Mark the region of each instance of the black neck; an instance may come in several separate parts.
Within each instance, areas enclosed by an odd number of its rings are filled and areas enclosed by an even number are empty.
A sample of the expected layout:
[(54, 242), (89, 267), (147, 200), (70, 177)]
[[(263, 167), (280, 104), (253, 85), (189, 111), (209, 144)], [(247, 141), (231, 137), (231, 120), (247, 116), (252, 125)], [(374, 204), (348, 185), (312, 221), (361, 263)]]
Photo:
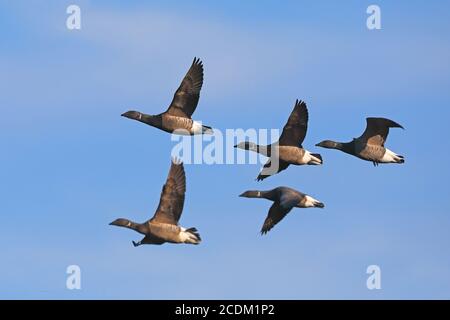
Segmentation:
[(146, 229), (144, 225), (142, 224), (131, 221), (130, 220), (130, 225), (124, 226), (127, 228), (131, 229), (140, 233), (144, 234), (146, 233)]
[(136, 120), (138, 120), (139, 121), (155, 127), (160, 128), (162, 125), (162, 119), (160, 115), (153, 115), (141, 114), (140, 118)]
[(352, 154), (354, 151), (354, 141), (350, 142), (344, 143), (337, 143), (337, 149), (338, 149), (344, 152)]

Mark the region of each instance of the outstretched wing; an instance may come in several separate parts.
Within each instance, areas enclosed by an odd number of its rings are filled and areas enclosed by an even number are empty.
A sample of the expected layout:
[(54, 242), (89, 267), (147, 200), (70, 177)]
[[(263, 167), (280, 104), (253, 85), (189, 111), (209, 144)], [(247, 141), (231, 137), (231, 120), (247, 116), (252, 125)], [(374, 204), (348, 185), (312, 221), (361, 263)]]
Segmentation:
[(160, 245), (166, 242), (166, 240), (160, 238), (154, 235), (150, 234), (147, 234), (140, 242), (140, 244), (151, 244)]
[(401, 125), (391, 120), (384, 118), (366, 118), (367, 123), (366, 128), (362, 136), (357, 138), (366, 143), (373, 145), (384, 146), (384, 144), (387, 139), (389, 132), (389, 128), (403, 128)]
[(293, 207), (291, 206), (283, 206), (278, 202), (274, 202), (272, 206), (270, 207), (269, 212), (266, 218), (262, 228), (261, 230), (261, 234), (265, 234), (269, 231), (279, 222), (291, 211)]
[(177, 225), (181, 215), (183, 208), (185, 196), (186, 186), (185, 172), (182, 162), (178, 163), (172, 160), (172, 162), (166, 183), (163, 187), (158, 208), (154, 216), (151, 220), (155, 222), (172, 224)]
[(286, 169), (289, 165), (290, 164), (282, 160), (279, 160), (278, 165), (279, 166), (272, 166), (272, 161), (270, 158), (266, 163), (261, 171), (255, 180), (259, 181), (263, 180), (268, 177), (278, 173)]
[(174, 97), (167, 111), (166, 112), (171, 115), (189, 118), (191, 117), (197, 106), (199, 99), (200, 91), (202, 87), (203, 81), (203, 65), (199, 58), (195, 58), (191, 66), (174, 95)]
[(294, 108), (286, 124), (283, 129), (279, 142), (280, 145), (291, 146), (300, 146), (303, 142), (306, 135), (307, 130), (308, 118), (308, 112), (307, 108), (306, 103), (300, 100), (296, 100)]

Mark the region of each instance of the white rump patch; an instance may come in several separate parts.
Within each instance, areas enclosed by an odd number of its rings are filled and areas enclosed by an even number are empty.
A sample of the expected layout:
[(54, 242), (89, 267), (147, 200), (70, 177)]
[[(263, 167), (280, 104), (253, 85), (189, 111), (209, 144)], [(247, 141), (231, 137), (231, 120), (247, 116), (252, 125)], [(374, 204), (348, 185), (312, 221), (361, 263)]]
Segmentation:
[(390, 150), (386, 148), (386, 151), (382, 158), (380, 162), (385, 163), (395, 163), (399, 161), (400, 161), (400, 157), (397, 154)]
[(191, 133), (197, 134), (201, 134), (203, 131), (203, 127), (201, 123), (196, 121), (193, 121), (191, 131), (193, 132)]
[(179, 235), (180, 242), (185, 243), (193, 244), (197, 244), (200, 242), (197, 238), (196, 236), (189, 232), (186, 232), (186, 229), (182, 227), (181, 228)]
[(305, 207), (314, 207), (315, 205), (316, 204), (320, 203), (321, 202), (315, 199), (310, 196), (306, 195), (305, 197), (306, 199), (305, 203)]

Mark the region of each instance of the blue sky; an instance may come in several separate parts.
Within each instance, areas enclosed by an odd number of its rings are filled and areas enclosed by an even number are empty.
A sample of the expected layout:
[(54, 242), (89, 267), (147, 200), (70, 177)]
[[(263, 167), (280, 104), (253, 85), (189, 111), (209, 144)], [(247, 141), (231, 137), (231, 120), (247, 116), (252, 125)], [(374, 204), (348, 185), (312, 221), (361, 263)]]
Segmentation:
[[(228, 1), (222, 4), (193, 1), (135, 2), (126, 5), (118, 1), (0, 1), (0, 94), (1, 202), (0, 246), (2, 253), (0, 268), (0, 298), (208, 299), (311, 299), (450, 298), (450, 203), (448, 183), (450, 78), (450, 4), (439, 1), (347, 1), (341, 5), (334, 1)], [(216, 128), (282, 128), (297, 98), (307, 101), (311, 118), (304, 147), (321, 153), (326, 163), (320, 167), (293, 167), (260, 183), (254, 181), (260, 165), (186, 165), (187, 191), (182, 226), (197, 226), (204, 240), (200, 246), (174, 245), (132, 247), (131, 241), (141, 237), (132, 231), (112, 227), (107, 224), (119, 216), (142, 222), (153, 215), (167, 173), (173, 144), (168, 134), (121, 117), (121, 113), (131, 108), (152, 114), (165, 110), (194, 56), (201, 57), (205, 66), (205, 80), (195, 118)], [(387, 146), (406, 157), (405, 165), (374, 166), (333, 150), (317, 149), (314, 144), (324, 139), (348, 140), (362, 133), (367, 115), (388, 117), (402, 124), (407, 130), (391, 130)], [(325, 210), (295, 210), (264, 238), (258, 233), (270, 205), (268, 201), (236, 197), (247, 189), (269, 189), (283, 184), (315, 196), (326, 204)], [(70, 31), (65, 28), (66, 7), (74, 2), (81, 7), (82, 30)], [(382, 30), (370, 31), (366, 28), (366, 7), (374, 2), (381, 6)], [(78, 264), (82, 271), (82, 290), (66, 290), (66, 266)], [(366, 267), (372, 264), (381, 266), (382, 290), (366, 289)]]

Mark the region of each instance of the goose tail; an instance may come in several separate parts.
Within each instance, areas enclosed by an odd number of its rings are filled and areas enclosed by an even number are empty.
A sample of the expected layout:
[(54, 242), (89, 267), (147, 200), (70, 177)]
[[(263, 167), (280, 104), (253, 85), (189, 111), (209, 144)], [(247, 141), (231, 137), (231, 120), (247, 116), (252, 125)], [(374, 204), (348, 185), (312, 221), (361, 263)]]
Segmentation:
[(306, 200), (304, 204), (304, 207), (309, 208), (324, 208), (325, 206), (326, 205), (322, 202), (318, 200), (313, 198), (313, 197), (306, 195)]
[(213, 131), (212, 127), (208, 126), (202, 125), (202, 134), (213, 134), (214, 131)]
[(323, 163), (322, 156), (320, 154), (312, 153), (310, 154), (311, 158), (311, 159), (308, 163), (308, 165), (322, 165)]
[(324, 208), (325, 207), (324, 203), (320, 202), (316, 202), (315, 204), (314, 202), (314, 207), (319, 208)]
[(200, 235), (195, 227), (193, 227), (191, 228), (185, 229), (181, 231), (180, 236), (181, 239), (183, 243), (198, 245), (201, 241), (201, 239)]
[(392, 151), (388, 149), (387, 148), (383, 157), (380, 162), (385, 163), (394, 163), (401, 164), (405, 163), (405, 160), (403, 156), (401, 155), (399, 155)]

